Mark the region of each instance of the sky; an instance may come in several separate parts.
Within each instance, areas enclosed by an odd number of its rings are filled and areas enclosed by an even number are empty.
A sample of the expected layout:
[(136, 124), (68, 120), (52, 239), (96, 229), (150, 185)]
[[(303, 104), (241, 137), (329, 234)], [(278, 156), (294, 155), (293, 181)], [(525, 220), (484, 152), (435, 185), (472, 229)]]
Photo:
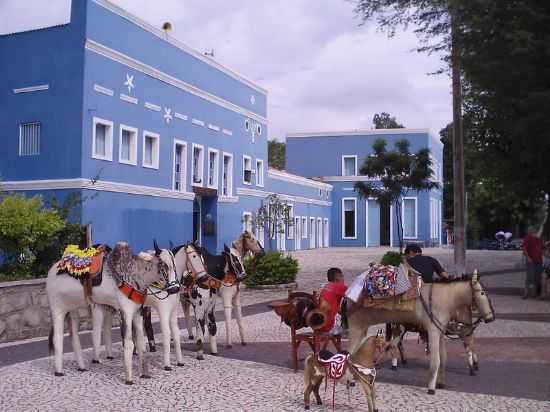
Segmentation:
[[(220, 63), (234, 70), (268, 90), (269, 137), (283, 140), (286, 133), (294, 132), (372, 129), (372, 116), (385, 110), (408, 128), (428, 128), (437, 134), (452, 118), (451, 82), (447, 75), (428, 75), (442, 66), (439, 56), (420, 54), (413, 50), (419, 43), (411, 29), (399, 32), (391, 39), (371, 22), (360, 27), (350, 0), (113, 0), (111, 1), (159, 28), (168, 20), (173, 26), (172, 36), (201, 52), (214, 50), (214, 58)], [(0, 34), (68, 22), (70, 15), (70, 0), (0, 0)]]

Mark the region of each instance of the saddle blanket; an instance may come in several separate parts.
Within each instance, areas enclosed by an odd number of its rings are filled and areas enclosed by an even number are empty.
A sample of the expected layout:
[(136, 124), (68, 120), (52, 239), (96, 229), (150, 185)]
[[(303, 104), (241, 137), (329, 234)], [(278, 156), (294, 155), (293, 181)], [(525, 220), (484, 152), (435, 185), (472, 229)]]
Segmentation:
[(382, 299), (402, 294), (412, 287), (411, 286), (404, 268), (402, 265), (398, 267), (390, 265), (386, 266), (378, 264), (374, 264), (367, 272), (365, 278), (364, 289), (366, 294), (374, 299)]
[(65, 250), (61, 259), (57, 267), (59, 273), (65, 272), (75, 277), (79, 278), (91, 272), (95, 256), (98, 254), (98, 250), (92, 247), (92, 248), (81, 249), (76, 245), (68, 245)]
[(341, 379), (344, 375), (346, 371), (347, 362), (350, 354), (344, 353), (339, 353), (334, 355), (327, 359), (323, 359), (320, 354), (318, 357), (318, 361), (325, 369), (325, 373), (328, 379), (337, 380)]

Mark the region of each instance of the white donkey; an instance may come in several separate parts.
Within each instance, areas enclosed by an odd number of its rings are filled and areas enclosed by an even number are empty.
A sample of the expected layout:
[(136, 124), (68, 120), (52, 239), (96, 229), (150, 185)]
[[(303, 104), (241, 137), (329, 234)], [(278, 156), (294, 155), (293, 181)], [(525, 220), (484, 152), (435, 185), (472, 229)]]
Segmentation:
[[(234, 271), (230, 272), (226, 265), (224, 260), (219, 257), (210, 255), (210, 260), (205, 256), (210, 275), (214, 276), (222, 281), (221, 287), (219, 287), (218, 292), (222, 299), (224, 306), (226, 333), (226, 347), (231, 349), (232, 345), (231, 323), (233, 306), (236, 308), (236, 319), (242, 346), (246, 345), (244, 329), (242, 318), (242, 309), (240, 297), (240, 282), (245, 277), (244, 266), (240, 275)], [(238, 252), (239, 259), (242, 267), (242, 260), (247, 254), (251, 254), (255, 256), (263, 256), (265, 252), (262, 246), (252, 233), (244, 231), (232, 244), (234, 250)], [(191, 301), (188, 299), (182, 299), (182, 303), (189, 339), (193, 339), (191, 315), (190, 316)]]
[[(132, 339), (132, 323), (136, 329), (138, 356), (141, 378), (149, 378), (148, 366), (144, 358), (145, 343), (143, 333), (143, 323), (139, 311), (146, 295), (146, 289), (152, 282), (161, 281), (168, 283), (175, 281), (176, 277), (173, 254), (168, 250), (157, 249), (157, 253), (151, 254), (141, 253), (137, 256), (133, 256), (127, 244), (121, 241), (109, 256), (104, 265), (101, 284), (93, 288), (90, 299), (93, 304), (92, 316), (94, 342), (101, 333), (105, 305), (122, 311), (126, 322), (124, 361), (127, 384), (133, 384), (132, 355), (134, 345)], [(48, 273), (46, 287), (53, 324), (53, 335), (49, 345), (55, 349), (55, 376), (63, 376), (62, 360), (64, 319), (68, 313), (74, 314), (78, 308), (85, 307), (88, 303), (84, 295), (80, 281), (64, 273), (60, 273), (56, 262)], [(71, 328), (73, 347), (80, 371), (86, 370), (83, 360), (78, 332), (77, 318), (71, 315)]]

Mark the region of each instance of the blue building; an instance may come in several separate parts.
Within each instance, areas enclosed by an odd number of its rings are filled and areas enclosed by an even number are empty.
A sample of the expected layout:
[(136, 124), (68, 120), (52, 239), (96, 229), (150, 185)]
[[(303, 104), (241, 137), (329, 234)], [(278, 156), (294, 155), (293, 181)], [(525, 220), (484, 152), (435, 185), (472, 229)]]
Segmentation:
[[(369, 152), (370, 136), (293, 135), (288, 137), (287, 160), (289, 173), (267, 168), (267, 91), (263, 88), (106, 0), (72, 0), (71, 21), (62, 25), (0, 36), (0, 128), (3, 132), (0, 156), (0, 177), (3, 189), (62, 200), (71, 193), (80, 194), (86, 199), (80, 208), (81, 223), (92, 223), (94, 241), (111, 243), (125, 239), (137, 250), (150, 248), (153, 237), (163, 244), (198, 240), (209, 249), (218, 252), (244, 229), (254, 230), (265, 244), (284, 250), (350, 245), (374, 245), (387, 243), (381, 230), (377, 240), (375, 226), (386, 225), (383, 214), (376, 215), (377, 204), (356, 199), (354, 204), (355, 234), (342, 232), (342, 222), (351, 219), (349, 198), (356, 196), (349, 188), (357, 177), (340, 173), (339, 162), (348, 163), (342, 156), (356, 155), (356, 163)], [(294, 224), (274, 239), (268, 239), (261, 229), (252, 227), (253, 217), (265, 198), (274, 192), (291, 206)], [(424, 226), (435, 219), (428, 209), (441, 193), (415, 194), (416, 239), (438, 241)], [(442, 150), (426, 132), (399, 131), (411, 136), (413, 147), (430, 146), (440, 162)], [(315, 154), (316, 162), (303, 161), (305, 150)], [(372, 211), (366, 224), (365, 206)], [(388, 139), (399, 137), (390, 133)]]
[[(332, 185), (332, 231), (331, 246), (399, 246), (398, 222), (392, 205), (382, 205), (373, 199), (361, 199), (353, 189), (355, 182), (368, 180), (367, 176), (361, 176), (357, 173), (366, 158), (373, 153), (372, 144), (379, 138), (386, 140), (389, 151), (397, 140), (405, 139), (409, 141), (411, 151), (429, 147), (432, 159), (433, 179), (441, 184), (442, 178), (442, 143), (427, 130), (399, 129), (391, 130), (361, 130), (341, 132), (324, 132), (287, 134), (286, 166), (288, 171), (303, 176), (317, 179)], [(404, 242), (419, 242), (423, 244), (433, 246), (441, 244), (442, 194), (441, 188), (428, 191), (418, 192), (410, 191), (401, 200), (401, 208)], [(315, 161), (305, 161), (305, 159), (315, 159)]]

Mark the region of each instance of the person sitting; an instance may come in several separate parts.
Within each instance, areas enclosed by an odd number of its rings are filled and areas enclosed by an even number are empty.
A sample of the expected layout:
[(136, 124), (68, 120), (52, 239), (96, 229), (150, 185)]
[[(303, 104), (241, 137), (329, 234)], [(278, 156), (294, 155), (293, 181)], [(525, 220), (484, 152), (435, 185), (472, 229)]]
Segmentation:
[(341, 269), (332, 267), (327, 272), (327, 277), (328, 283), (323, 286), (320, 293), (320, 299), (326, 302), (329, 306), (326, 323), (320, 331), (323, 332), (331, 332), (331, 334), (341, 334), (342, 330), (341, 323), (337, 321), (337, 316), (339, 319), (339, 311), (342, 300), (347, 290), (347, 286), (344, 280), (344, 276)]
[(415, 271), (419, 273), (424, 283), (433, 283), (434, 279), (434, 273), (445, 279), (449, 280), (449, 275), (435, 258), (423, 255), (420, 246), (412, 244), (414, 245), (408, 245), (405, 249), (405, 253), (407, 262)]

